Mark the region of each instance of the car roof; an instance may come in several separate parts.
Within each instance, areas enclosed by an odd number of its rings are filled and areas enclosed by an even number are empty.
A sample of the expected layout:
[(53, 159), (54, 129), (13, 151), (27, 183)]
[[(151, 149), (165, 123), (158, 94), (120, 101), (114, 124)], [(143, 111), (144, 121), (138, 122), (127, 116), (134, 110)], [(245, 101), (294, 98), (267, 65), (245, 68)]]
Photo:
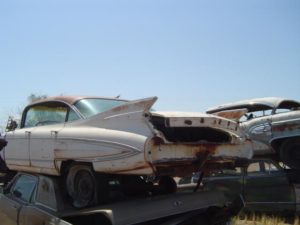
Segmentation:
[(295, 100), (277, 97), (265, 97), (263, 98), (257, 98), (245, 100), (237, 101), (238, 102), (229, 103), (213, 107), (207, 110), (207, 113), (213, 113), (225, 110), (230, 110), (235, 109), (246, 108), (250, 111), (249, 112), (257, 110), (264, 110), (269, 109), (273, 109), (277, 107), (284, 101), (288, 101), (293, 103), (299, 107), (300, 106), (300, 102), (299, 102)]
[(83, 96), (71, 95), (69, 96), (57, 96), (49, 97), (42, 99), (34, 101), (28, 105), (34, 105), (46, 102), (55, 101), (63, 102), (67, 103), (71, 105), (75, 104), (78, 101), (84, 99), (108, 99), (112, 100), (129, 101), (127, 100), (116, 98), (107, 97), (93, 96)]

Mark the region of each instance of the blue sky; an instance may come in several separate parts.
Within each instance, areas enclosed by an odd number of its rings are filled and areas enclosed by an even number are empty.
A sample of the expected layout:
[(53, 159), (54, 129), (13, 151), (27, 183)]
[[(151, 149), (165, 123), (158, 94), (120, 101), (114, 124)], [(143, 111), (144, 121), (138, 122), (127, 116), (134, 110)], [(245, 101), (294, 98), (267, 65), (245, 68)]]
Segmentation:
[(81, 0), (25, 0), (0, 0), (0, 71), (1, 83), (0, 110), (0, 126), (6, 123), (7, 115), (16, 114), (25, 104), (30, 93), (52, 95), (68, 94), (114, 96), (121, 94), (122, 98), (135, 99), (153, 96), (160, 97), (155, 106), (157, 110), (202, 111), (218, 104), (255, 97), (278, 96), (300, 100), (300, 0), (294, 0), (188, 0), (184, 1), (172, 0)]

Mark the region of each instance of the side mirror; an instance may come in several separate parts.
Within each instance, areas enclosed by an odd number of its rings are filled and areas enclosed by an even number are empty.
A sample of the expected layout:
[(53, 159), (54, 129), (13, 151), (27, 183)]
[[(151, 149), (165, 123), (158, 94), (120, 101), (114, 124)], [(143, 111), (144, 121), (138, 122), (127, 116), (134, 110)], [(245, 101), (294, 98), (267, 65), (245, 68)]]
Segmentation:
[(15, 120), (11, 117), (9, 117), (5, 131), (7, 132), (12, 131), (14, 131), (18, 126), (18, 124), (16, 120)]

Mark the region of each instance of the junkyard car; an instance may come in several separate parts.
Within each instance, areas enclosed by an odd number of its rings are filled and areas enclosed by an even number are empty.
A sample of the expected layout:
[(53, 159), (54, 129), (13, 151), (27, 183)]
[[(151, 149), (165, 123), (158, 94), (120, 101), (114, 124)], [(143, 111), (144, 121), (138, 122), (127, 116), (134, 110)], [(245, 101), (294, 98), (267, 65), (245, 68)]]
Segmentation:
[(61, 187), (63, 184), (59, 178), (52, 176), (36, 175), (25, 173), (18, 173), (14, 178), (11, 183), (2, 190), (0, 194), (0, 218), (1, 224), (8, 225), (39, 225), (43, 224), (56, 225), (110, 225), (169, 224), (175, 225), (180, 224), (185, 221), (185, 224), (196, 225), (197, 221), (202, 222), (206, 215), (208, 218), (203, 223), (207, 225), (220, 224), (220, 221), (225, 222), (233, 215), (237, 213), (241, 208), (241, 204), (231, 205), (226, 205), (226, 199), (221, 192), (207, 191), (196, 193), (191, 192), (187, 193), (180, 193), (172, 195), (137, 199), (126, 201), (122, 201), (86, 209), (82, 210), (74, 209), (69, 205), (65, 199), (64, 191)]
[(300, 214), (300, 172), (296, 170), (294, 174), (289, 170), (284, 170), (279, 164), (274, 161), (266, 159), (255, 160), (251, 160), (247, 167), (239, 167), (234, 170), (225, 169), (217, 172), (213, 172), (210, 176), (205, 178), (202, 180), (204, 189), (211, 190), (216, 190), (223, 191), (226, 197), (231, 200), (238, 194), (243, 195), (245, 202), (245, 211), (258, 212), (288, 213), (293, 214), (295, 213)]
[(222, 105), (208, 110), (207, 113), (210, 113), (227, 118), (233, 119), (240, 122), (242, 130), (252, 139), (254, 155), (270, 154), (274, 154), (287, 165), (292, 168), (300, 169), (300, 102), (282, 98), (260, 98), (256, 99), (246, 100), (234, 103)]
[[(38, 101), (29, 105), (24, 109), (21, 121), (20, 128), (6, 133), (5, 137), (8, 144), (4, 150), (5, 162), (10, 170), (47, 174), (65, 177), (68, 194), (72, 197), (74, 206), (82, 207), (104, 201), (107, 195), (107, 184), (110, 178), (106, 174), (122, 175), (155, 175), (165, 178), (161, 180), (160, 185), (173, 186), (171, 179), (166, 179), (166, 175), (183, 175), (200, 169), (204, 165), (229, 164), (240, 158), (252, 158), (251, 143), (241, 138), (238, 124), (233, 121), (212, 115), (199, 113), (165, 112), (152, 111), (151, 107), (157, 99), (156, 97), (133, 101), (95, 97), (75, 97), (59, 96)], [(127, 182), (123, 176), (119, 182)], [(175, 190), (171, 186), (170, 190)]]

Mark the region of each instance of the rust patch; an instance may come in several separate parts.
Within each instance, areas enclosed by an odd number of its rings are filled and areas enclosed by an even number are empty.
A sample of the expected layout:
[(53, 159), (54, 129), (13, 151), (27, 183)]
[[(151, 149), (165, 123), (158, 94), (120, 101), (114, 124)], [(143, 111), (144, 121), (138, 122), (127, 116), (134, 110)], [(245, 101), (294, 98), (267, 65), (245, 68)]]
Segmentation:
[(244, 108), (240, 109), (228, 110), (225, 110), (213, 113), (211, 114), (229, 119), (231, 119), (237, 121), (244, 115), (248, 112), (248, 109)]
[(114, 173), (119, 174), (135, 174), (131, 172), (137, 171), (149, 169), (153, 171), (153, 169), (151, 165), (149, 163), (145, 162), (146, 163), (142, 162), (140, 162), (133, 165), (130, 165), (130, 167), (128, 167), (125, 169), (120, 169), (116, 171), (114, 171)]
[[(189, 144), (184, 144), (176, 143), (168, 144), (168, 143), (160, 145), (152, 146), (151, 155), (152, 163), (155, 169), (156, 168), (159, 175), (164, 174), (178, 176), (186, 175), (193, 172), (200, 171), (213, 171), (221, 169), (225, 166), (229, 168), (233, 166), (236, 159), (241, 156), (237, 153), (242, 146), (242, 145), (232, 143), (228, 144), (220, 143), (211, 143), (203, 142), (205, 143)], [(235, 151), (232, 154), (231, 151)], [(202, 167), (202, 163), (204, 166)]]
[(119, 112), (125, 111), (131, 108), (138, 107), (140, 107), (146, 109), (151, 107), (157, 99), (156, 97), (149, 98), (145, 99), (144, 99), (133, 101), (131, 101), (126, 104), (120, 105), (116, 107), (112, 108), (112, 112), (118, 113)]
[(272, 131), (275, 132), (279, 132), (290, 131), (299, 130), (300, 128), (300, 124), (284, 124), (280, 125), (277, 125), (276, 127), (276, 125), (272, 127)]
[(243, 111), (223, 111), (221, 112), (215, 113), (215, 115), (226, 118), (231, 119), (238, 119), (244, 115), (246, 113)]
[(128, 109), (129, 107), (129, 106), (125, 104), (126, 105), (121, 105), (116, 107), (112, 109), (112, 111), (117, 113), (118, 112), (124, 111)]
[(153, 145), (156, 146), (154, 145), (159, 145), (164, 143), (163, 139), (159, 137), (155, 137), (151, 139)]

